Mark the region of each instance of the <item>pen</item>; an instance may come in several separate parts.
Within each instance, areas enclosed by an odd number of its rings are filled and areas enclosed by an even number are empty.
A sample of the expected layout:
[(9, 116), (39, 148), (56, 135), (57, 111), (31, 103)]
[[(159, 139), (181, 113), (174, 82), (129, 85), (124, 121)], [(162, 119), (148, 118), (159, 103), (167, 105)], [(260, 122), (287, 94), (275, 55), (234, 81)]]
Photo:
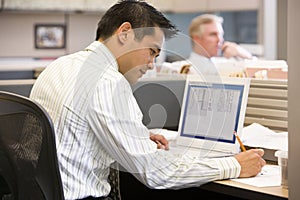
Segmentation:
[(239, 136), (238, 136), (236, 131), (234, 131), (234, 134), (239, 143), (241, 148), (243, 152), (247, 150), (246, 149), (241, 140)]

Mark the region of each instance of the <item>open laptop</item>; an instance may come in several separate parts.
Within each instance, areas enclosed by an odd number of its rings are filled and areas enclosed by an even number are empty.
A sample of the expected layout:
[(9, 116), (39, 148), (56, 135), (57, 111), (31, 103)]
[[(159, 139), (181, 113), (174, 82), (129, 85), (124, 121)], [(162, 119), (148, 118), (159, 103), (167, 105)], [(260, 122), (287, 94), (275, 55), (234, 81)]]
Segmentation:
[(176, 151), (179, 153), (190, 153), (198, 156), (209, 157), (219, 157), (232, 155), (238, 153), (240, 150), (239, 144), (233, 132), (240, 134), (243, 127), (244, 120), (250, 84), (250, 78), (219, 77), (206, 77), (204, 78), (197, 75), (187, 76), (182, 104), (176, 144), (170, 147), (170, 151)]

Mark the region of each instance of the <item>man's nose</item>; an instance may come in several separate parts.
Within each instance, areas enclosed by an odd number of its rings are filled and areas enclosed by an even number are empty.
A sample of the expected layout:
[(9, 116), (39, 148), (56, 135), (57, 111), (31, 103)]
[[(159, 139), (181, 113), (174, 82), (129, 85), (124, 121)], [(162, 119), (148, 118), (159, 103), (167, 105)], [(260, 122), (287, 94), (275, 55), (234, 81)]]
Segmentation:
[(147, 68), (151, 70), (154, 69), (155, 65), (155, 57), (151, 57), (153, 56), (149, 57), (149, 62), (147, 66), (149, 67)]
[(150, 70), (154, 69), (155, 65), (154, 60), (151, 61), (153, 62), (149, 62), (147, 66), (149, 70), (150, 68)]

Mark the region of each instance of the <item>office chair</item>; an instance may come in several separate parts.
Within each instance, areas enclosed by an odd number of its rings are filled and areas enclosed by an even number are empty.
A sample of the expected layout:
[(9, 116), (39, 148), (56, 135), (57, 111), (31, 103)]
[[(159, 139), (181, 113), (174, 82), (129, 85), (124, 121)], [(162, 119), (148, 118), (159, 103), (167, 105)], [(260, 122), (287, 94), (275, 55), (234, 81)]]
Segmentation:
[(26, 97), (12, 93), (0, 91), (0, 174), (6, 182), (10, 192), (3, 195), (1, 200), (64, 200), (63, 188), (60, 174), (58, 166), (54, 130), (52, 122), (47, 112), (37, 103)]

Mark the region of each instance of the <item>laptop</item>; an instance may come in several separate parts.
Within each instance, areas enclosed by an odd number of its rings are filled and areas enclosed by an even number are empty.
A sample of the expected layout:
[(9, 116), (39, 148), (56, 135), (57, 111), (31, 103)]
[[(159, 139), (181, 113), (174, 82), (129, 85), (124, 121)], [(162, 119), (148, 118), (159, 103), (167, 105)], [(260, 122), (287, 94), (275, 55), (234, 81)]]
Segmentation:
[(250, 82), (250, 78), (220, 77), (202, 77), (198, 75), (190, 75), (187, 76), (181, 110), (177, 136), (175, 141), (175, 145), (170, 145), (170, 150), (179, 153), (189, 153), (193, 155), (205, 157), (218, 157), (229, 156), (240, 152), (240, 146), (234, 134), (235, 131), (240, 136), (243, 127), (249, 90)]

